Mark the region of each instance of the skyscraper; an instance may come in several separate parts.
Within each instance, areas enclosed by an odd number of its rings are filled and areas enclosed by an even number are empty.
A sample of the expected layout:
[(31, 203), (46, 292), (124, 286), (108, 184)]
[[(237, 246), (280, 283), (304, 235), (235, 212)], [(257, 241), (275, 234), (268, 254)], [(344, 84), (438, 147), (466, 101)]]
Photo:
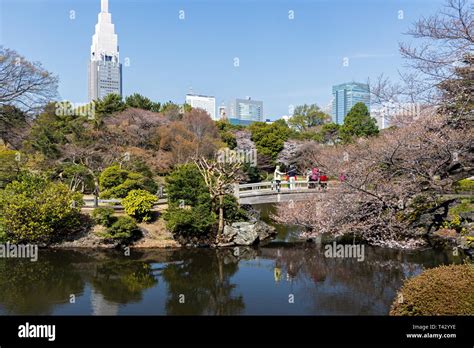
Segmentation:
[(215, 101), (215, 97), (211, 96), (198, 95), (194, 94), (187, 94), (185, 99), (187, 104), (194, 108), (199, 108), (204, 110), (208, 113), (212, 120), (216, 120), (216, 113), (215, 108), (216, 110)]
[(89, 86), (88, 91), (89, 101), (103, 98), (107, 95), (113, 93), (122, 95), (122, 67), (119, 61), (119, 52), (118, 41), (111, 15), (108, 11), (108, 0), (101, 0), (101, 11), (98, 15), (98, 22), (95, 27), (95, 32), (92, 38), (91, 53), (89, 65)]
[(339, 124), (343, 124), (345, 117), (350, 110), (356, 103), (361, 102), (365, 104), (370, 111), (370, 92), (369, 85), (367, 84), (352, 82), (349, 83), (345, 83), (333, 86), (333, 93), (332, 112), (333, 122)]
[(229, 119), (230, 123), (234, 124), (243, 125), (248, 125), (254, 122), (259, 121), (264, 121), (263, 116), (263, 102), (261, 101), (252, 100), (249, 96), (245, 99), (236, 99), (230, 106), (230, 115)]

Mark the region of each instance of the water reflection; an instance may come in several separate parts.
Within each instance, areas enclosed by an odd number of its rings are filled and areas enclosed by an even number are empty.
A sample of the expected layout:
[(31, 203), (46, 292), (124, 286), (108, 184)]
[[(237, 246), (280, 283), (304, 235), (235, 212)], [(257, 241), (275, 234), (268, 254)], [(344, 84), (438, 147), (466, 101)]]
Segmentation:
[(166, 313), (174, 315), (191, 314), (204, 314), (223, 315), (240, 314), (245, 307), (242, 295), (235, 295), (234, 291), (237, 285), (231, 283), (230, 278), (238, 271), (238, 259), (231, 256), (230, 250), (217, 250), (210, 252), (203, 252), (199, 250), (194, 250), (183, 253), (177, 253), (178, 259), (183, 259), (184, 261), (166, 266), (162, 273), (162, 277), (168, 283), (168, 298), (166, 304)]
[(156, 285), (157, 280), (151, 272), (152, 269), (150, 264), (142, 262), (138, 262), (133, 260), (126, 260), (118, 258), (95, 265), (94, 274), (91, 279), (91, 284), (96, 292), (100, 293), (106, 301), (113, 302), (120, 304), (125, 304), (131, 302), (139, 302), (142, 298), (142, 292), (146, 289)]
[(51, 314), (53, 304), (69, 301), (71, 293), (81, 295), (84, 289), (84, 281), (80, 274), (75, 270), (69, 269), (67, 265), (71, 264), (73, 255), (68, 253), (56, 253), (52, 252), (40, 261), (34, 262), (24, 259), (0, 259), (0, 312), (6, 314)]
[[(37, 263), (26, 260), (0, 259), (0, 314), (88, 314), (111, 315), (130, 314), (209, 315), (270, 314), (300, 314), (333, 315), (356, 314), (387, 314), (397, 291), (405, 278), (418, 274), (423, 269), (442, 264), (461, 262), (461, 256), (432, 250), (409, 252), (367, 247), (365, 261), (359, 262), (355, 259), (325, 258), (323, 247), (313, 244), (272, 243), (259, 249), (245, 248), (218, 250), (203, 249), (195, 250), (154, 250), (143, 252), (133, 252), (129, 257), (117, 252), (96, 252), (75, 250), (41, 251)], [(76, 298), (75, 302), (71, 304), (71, 294)], [(293, 296), (294, 302), (289, 301), (289, 295)]]

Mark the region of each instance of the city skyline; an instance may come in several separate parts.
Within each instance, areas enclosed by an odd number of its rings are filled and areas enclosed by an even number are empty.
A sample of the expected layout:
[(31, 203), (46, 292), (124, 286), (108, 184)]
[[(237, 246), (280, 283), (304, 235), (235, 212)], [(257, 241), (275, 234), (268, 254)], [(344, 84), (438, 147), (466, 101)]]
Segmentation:
[[(224, 8), (214, 1), (182, 2), (113, 1), (109, 4), (120, 40), (120, 52), (123, 65), (123, 96), (137, 92), (161, 103), (170, 100), (183, 104), (186, 92), (191, 87), (199, 94), (216, 96), (216, 105), (227, 104), (235, 98), (250, 95), (266, 104), (264, 118), (275, 119), (287, 114), (295, 105), (316, 103), (322, 108), (331, 101), (331, 89), (333, 85), (350, 81), (365, 82), (383, 73), (389, 77), (396, 77), (403, 63), (398, 53), (398, 42), (406, 38), (402, 35), (415, 17), (434, 11), (439, 5), (440, 1), (388, 1), (382, 6), (371, 6), (374, 0), (366, 0), (356, 6), (348, 1), (279, 2), (271, 6), (266, 2), (233, 1)], [(1, 11), (11, 15), (2, 17), (1, 44), (16, 50), (28, 59), (42, 62), (44, 67), (60, 77), (60, 98), (79, 103), (87, 101), (87, 81), (84, 67), (90, 40), (100, 7), (100, 0), (78, 1), (74, 0), (62, 1), (46, 0), (39, 4), (23, 0), (17, 1), (1, 0)], [(14, 19), (23, 23), (20, 27), (13, 24)], [(381, 24), (385, 35), (380, 40)], [(26, 39), (25, 31), (33, 38)], [(351, 36), (346, 35), (350, 28)]]

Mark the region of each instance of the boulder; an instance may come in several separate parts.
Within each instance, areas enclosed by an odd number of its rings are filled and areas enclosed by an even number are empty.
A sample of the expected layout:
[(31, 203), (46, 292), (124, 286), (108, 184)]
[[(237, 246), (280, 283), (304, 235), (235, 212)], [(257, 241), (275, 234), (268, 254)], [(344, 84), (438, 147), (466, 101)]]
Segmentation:
[(223, 233), (219, 246), (229, 246), (238, 245), (247, 246), (256, 244), (277, 234), (275, 228), (261, 221), (257, 221), (255, 222), (236, 222), (231, 225), (225, 225)]
[(256, 224), (252, 224), (251, 222), (240, 222), (232, 224), (232, 227), (236, 229), (236, 234), (233, 239), (233, 240), (236, 245), (251, 245), (257, 243), (259, 236), (255, 227)]
[(275, 228), (262, 221), (257, 221), (254, 226), (259, 238), (259, 241), (262, 241), (272, 237), (277, 233)]

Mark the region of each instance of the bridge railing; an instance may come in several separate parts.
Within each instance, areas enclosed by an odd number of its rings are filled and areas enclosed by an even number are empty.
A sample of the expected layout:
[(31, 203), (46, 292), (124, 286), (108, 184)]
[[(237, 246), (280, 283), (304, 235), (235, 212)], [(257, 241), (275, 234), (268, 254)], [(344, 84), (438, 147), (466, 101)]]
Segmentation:
[[(275, 194), (277, 189), (276, 182), (272, 181), (267, 181), (263, 182), (254, 183), (246, 184), (234, 184), (234, 194), (237, 198), (249, 196), (271, 194)], [(301, 191), (308, 192), (308, 190), (314, 190), (316, 191), (320, 189), (319, 187), (312, 189), (308, 189), (308, 181), (304, 180), (299, 180), (292, 182), (284, 180), (280, 182), (280, 193), (288, 193)]]
[[(277, 187), (276, 182), (272, 181), (244, 184), (235, 183), (233, 193), (236, 198), (247, 197), (262, 195), (277, 194)], [(308, 188), (308, 181), (304, 180), (299, 180), (292, 182), (283, 179), (280, 184), (280, 193), (294, 193), (318, 191), (322, 189), (318, 185), (314, 188)], [(98, 205), (104, 207), (104, 206), (116, 209), (123, 209), (120, 199), (98, 199)], [(167, 194), (162, 187), (156, 195), (157, 199), (154, 205), (167, 204)], [(94, 197), (84, 197), (85, 208), (94, 208)]]
[[(121, 199), (98, 199), (97, 202), (99, 207), (109, 207), (118, 210), (124, 209), (121, 203)], [(154, 205), (167, 204), (168, 200), (167, 199), (167, 194), (165, 190), (164, 186), (161, 185), (156, 193), (156, 200)], [(93, 196), (87, 196), (83, 198), (85, 208), (94, 208), (95, 200)]]

